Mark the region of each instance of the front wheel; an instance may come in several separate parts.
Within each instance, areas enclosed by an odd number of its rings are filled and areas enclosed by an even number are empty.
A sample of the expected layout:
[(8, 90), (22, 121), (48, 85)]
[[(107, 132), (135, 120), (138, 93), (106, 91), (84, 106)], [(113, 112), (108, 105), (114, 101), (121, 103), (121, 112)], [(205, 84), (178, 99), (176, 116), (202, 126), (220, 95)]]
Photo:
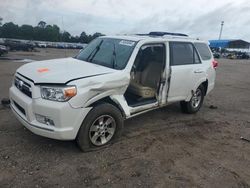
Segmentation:
[(120, 136), (122, 128), (123, 128), (123, 118), (121, 112), (114, 106), (105, 102), (94, 107), (93, 108), (88, 114), (84, 120), (80, 129), (78, 133), (77, 140), (78, 145), (81, 150), (84, 151), (89, 151), (94, 150), (109, 144)]
[(204, 86), (202, 85), (201, 85), (196, 89), (197, 90), (193, 92), (192, 97), (190, 100), (191, 101), (185, 102), (187, 101), (181, 101), (180, 106), (181, 104), (181, 108), (184, 113), (192, 114), (198, 112), (201, 107), (203, 103), (205, 92)]

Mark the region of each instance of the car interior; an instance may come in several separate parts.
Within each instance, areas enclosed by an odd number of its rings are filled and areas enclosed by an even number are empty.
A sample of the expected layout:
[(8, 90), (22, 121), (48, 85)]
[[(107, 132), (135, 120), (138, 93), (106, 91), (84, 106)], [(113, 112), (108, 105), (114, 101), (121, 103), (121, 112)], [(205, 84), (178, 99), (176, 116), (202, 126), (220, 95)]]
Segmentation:
[(157, 102), (158, 92), (159, 88), (162, 74), (164, 69), (165, 61), (165, 48), (163, 44), (153, 44), (149, 45), (142, 46), (138, 53), (131, 71), (131, 76), (130, 83), (127, 90), (124, 95), (127, 102), (129, 106), (134, 107)]

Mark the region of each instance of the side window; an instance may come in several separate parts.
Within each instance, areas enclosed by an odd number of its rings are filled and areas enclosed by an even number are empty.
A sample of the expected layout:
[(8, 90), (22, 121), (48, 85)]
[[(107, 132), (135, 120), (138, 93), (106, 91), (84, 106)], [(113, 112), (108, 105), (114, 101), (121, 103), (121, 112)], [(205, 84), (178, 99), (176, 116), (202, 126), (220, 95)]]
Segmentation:
[(198, 55), (194, 47), (191, 43), (179, 42), (170, 42), (170, 53), (171, 57), (170, 59), (170, 63), (172, 66), (179, 65), (183, 65), (196, 64), (201, 63)]
[(212, 55), (207, 44), (203, 43), (194, 43), (194, 45), (198, 51), (203, 61), (204, 60), (210, 60), (212, 57)]
[(162, 44), (148, 44), (150, 45), (146, 45), (142, 46), (138, 53), (134, 64), (138, 72), (139, 71), (143, 71), (148, 65), (148, 64), (153, 63), (157, 66), (159, 64), (164, 64), (165, 60), (165, 46)]

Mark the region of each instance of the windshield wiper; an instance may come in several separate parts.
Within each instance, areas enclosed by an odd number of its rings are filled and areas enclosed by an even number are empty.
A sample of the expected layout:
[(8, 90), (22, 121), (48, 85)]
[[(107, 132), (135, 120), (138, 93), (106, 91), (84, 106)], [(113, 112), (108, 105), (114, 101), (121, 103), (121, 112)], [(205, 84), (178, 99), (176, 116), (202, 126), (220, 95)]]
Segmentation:
[(116, 52), (115, 43), (113, 43), (113, 54), (112, 63), (112, 67), (115, 69), (117, 61), (116, 58)]
[(92, 62), (93, 59), (97, 53), (100, 49), (100, 47), (103, 42), (102, 40), (97, 47), (96, 45), (96, 47), (90, 54), (87, 58), (86, 61), (91, 62)]

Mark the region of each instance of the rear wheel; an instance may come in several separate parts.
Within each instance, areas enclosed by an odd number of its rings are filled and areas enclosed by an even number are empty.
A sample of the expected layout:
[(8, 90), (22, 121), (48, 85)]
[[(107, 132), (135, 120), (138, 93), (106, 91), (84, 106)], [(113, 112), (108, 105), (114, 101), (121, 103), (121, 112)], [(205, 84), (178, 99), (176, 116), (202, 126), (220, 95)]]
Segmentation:
[(97, 149), (105, 146), (111, 143), (119, 137), (121, 133), (121, 131), (123, 127), (123, 118), (121, 112), (114, 106), (105, 102), (94, 107), (93, 108), (89, 113), (84, 120), (80, 129), (78, 133), (77, 140), (78, 145), (81, 150), (84, 151), (89, 151)]
[(198, 112), (201, 107), (203, 103), (205, 92), (204, 86), (202, 85), (201, 85), (196, 89), (195, 93), (194, 91), (192, 97), (189, 102), (183, 101), (180, 103), (182, 111), (185, 113), (189, 113), (190, 114)]

